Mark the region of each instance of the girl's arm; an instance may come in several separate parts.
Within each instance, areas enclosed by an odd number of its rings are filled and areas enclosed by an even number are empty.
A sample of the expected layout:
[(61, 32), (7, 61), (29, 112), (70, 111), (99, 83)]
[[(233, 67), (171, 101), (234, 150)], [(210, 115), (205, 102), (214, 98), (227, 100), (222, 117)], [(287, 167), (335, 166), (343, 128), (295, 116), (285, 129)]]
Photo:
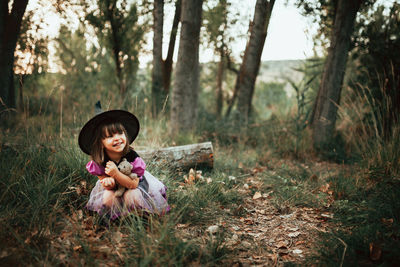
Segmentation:
[(125, 187), (131, 189), (136, 189), (139, 183), (139, 178), (132, 179), (126, 175), (120, 172), (117, 167), (115, 163), (111, 161), (110, 161), (106, 163), (105, 173), (108, 175), (112, 177), (121, 185)]

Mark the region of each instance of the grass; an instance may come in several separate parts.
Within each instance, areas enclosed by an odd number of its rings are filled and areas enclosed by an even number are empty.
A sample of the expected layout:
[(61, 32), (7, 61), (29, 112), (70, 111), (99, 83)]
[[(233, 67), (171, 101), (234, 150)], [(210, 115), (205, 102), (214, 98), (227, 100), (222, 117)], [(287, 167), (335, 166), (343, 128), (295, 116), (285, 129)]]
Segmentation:
[[(183, 177), (185, 173), (172, 171), (147, 162), (149, 171), (164, 182), (168, 189), (168, 199), (172, 209), (168, 215), (160, 218), (132, 215), (111, 225), (108, 229), (101, 225), (103, 219), (86, 211), (84, 207), (96, 178), (88, 174), (84, 167), (88, 159), (79, 149), (76, 142), (80, 119), (65, 118), (63, 129), (71, 129), (60, 136), (57, 115), (50, 112), (36, 116), (23, 116), (20, 123), (12, 125), (0, 134), (0, 234), (1, 244), (0, 265), (22, 264), (43, 265), (98, 265), (104, 262), (138, 266), (157, 265), (174, 265), (178, 266), (197, 265), (224, 265), (238, 253), (224, 244), (229, 234), (224, 227), (214, 236), (206, 232), (209, 225), (220, 225), (225, 216), (242, 216), (246, 212), (238, 208), (245, 202), (238, 190), (249, 183), (251, 195), (259, 191), (266, 196), (279, 214), (289, 213), (297, 207), (305, 207), (334, 214), (329, 232), (321, 234), (313, 256), (307, 259), (310, 264), (331, 265), (391, 265), (399, 261), (400, 235), (399, 150), (398, 127), (394, 127), (390, 138), (384, 139), (377, 135), (379, 116), (372, 120), (372, 124), (366, 124), (361, 118), (362, 111), (352, 108), (354, 114), (343, 116), (339, 126), (347, 148), (338, 152), (340, 158), (351, 158), (355, 160), (338, 163), (322, 162), (311, 151), (310, 133), (305, 130), (300, 133), (295, 132), (296, 126), (281, 118), (272, 117), (269, 121), (252, 124), (246, 134), (235, 131), (230, 122), (210, 120), (210, 114), (201, 114), (198, 132), (178, 137), (173, 144), (167, 137), (168, 123), (165, 117), (155, 122), (147, 115), (143, 121), (143, 130), (135, 144), (136, 148), (154, 148), (213, 140), (215, 162), (213, 170), (203, 170), (204, 179), (192, 185), (185, 184)], [(258, 177), (260, 186), (251, 185), (248, 180)], [(350, 133), (347, 126), (355, 122), (357, 130)], [(232, 215), (228, 215), (224, 210), (238, 211)], [(381, 253), (379, 257), (371, 253), (370, 249)]]
[[(167, 216), (159, 218), (132, 216), (110, 226), (113, 231), (107, 231), (99, 238), (107, 245), (113, 244), (112, 234), (120, 232), (129, 237), (124, 242), (126, 248), (121, 251), (120, 256), (112, 256), (108, 253), (103, 253), (93, 248), (97, 243), (90, 238), (102, 231), (100, 216), (95, 215), (91, 217), (84, 208), (91, 187), (96, 179), (88, 174), (84, 168), (88, 158), (79, 151), (74, 134), (64, 136), (62, 140), (51, 134), (45, 135), (41, 134), (43, 128), (32, 123), (5, 133), (1, 137), (0, 170), (2, 174), (0, 180), (2, 188), (0, 196), (0, 239), (9, 241), (2, 242), (0, 264), (16, 264), (55, 265), (68, 263), (74, 265), (98, 265), (106, 254), (110, 261), (121, 262), (121, 256), (127, 265), (144, 266), (155, 264), (184, 266), (191, 263), (211, 265), (216, 264), (226, 257), (226, 249), (221, 245), (224, 239), (222, 234), (212, 238), (184, 241), (177, 232), (176, 225), (181, 224), (194, 225), (200, 229), (203, 237), (207, 226), (213, 223), (216, 207), (229, 206), (241, 200), (233, 190), (234, 184), (229, 181), (228, 176), (221, 172), (205, 172), (204, 175), (213, 179), (212, 183), (201, 181), (193, 185), (183, 185), (183, 173), (168, 172), (149, 163), (148, 169), (163, 180), (168, 188), (169, 203), (173, 209)], [(92, 218), (92, 222), (85, 221), (85, 218)], [(119, 242), (114, 242), (114, 246), (118, 246)], [(101, 249), (101, 242), (96, 246)], [(77, 215), (80, 210), (82, 215)]]

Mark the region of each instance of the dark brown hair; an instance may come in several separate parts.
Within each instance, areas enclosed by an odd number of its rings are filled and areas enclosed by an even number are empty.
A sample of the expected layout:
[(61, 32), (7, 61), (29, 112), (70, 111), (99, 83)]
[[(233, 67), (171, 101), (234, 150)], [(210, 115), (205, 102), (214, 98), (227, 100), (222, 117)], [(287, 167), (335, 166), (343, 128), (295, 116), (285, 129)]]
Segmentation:
[[(103, 139), (109, 136), (117, 133), (121, 134), (124, 133), (128, 142), (129, 137), (125, 128), (122, 123), (113, 121), (105, 121), (96, 128), (98, 129), (94, 134), (94, 140), (91, 151), (91, 156), (94, 161), (99, 164), (102, 165), (107, 157), (102, 142)], [(127, 143), (123, 151), (124, 155), (129, 152), (129, 144)]]

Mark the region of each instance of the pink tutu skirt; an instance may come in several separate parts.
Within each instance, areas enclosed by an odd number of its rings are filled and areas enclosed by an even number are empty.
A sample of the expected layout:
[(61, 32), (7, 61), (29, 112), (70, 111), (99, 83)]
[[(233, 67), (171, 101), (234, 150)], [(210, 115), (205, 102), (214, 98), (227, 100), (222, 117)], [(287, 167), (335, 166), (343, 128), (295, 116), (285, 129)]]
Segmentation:
[(89, 200), (86, 206), (89, 210), (97, 212), (99, 215), (106, 216), (112, 220), (125, 215), (136, 210), (141, 210), (148, 213), (162, 215), (169, 211), (170, 207), (168, 204), (166, 194), (167, 187), (149, 172), (145, 171), (140, 182), (138, 187), (135, 189), (130, 189), (130, 194), (134, 199), (128, 203), (124, 203), (124, 195), (127, 194), (128, 190), (126, 190), (123, 196), (116, 199), (111, 207), (108, 207), (103, 204), (103, 197), (105, 189), (101, 184), (99, 179), (91, 192)]

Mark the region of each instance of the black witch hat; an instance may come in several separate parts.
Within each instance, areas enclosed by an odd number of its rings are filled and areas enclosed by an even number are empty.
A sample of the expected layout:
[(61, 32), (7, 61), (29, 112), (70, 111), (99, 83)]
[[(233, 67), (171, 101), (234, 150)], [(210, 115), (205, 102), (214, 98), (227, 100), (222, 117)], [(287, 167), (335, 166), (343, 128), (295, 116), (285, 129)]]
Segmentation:
[(88, 121), (82, 128), (79, 135), (78, 142), (80, 147), (83, 152), (90, 155), (94, 141), (94, 132), (99, 129), (97, 128), (105, 122), (119, 122), (123, 125), (127, 132), (129, 143), (130, 144), (135, 140), (139, 132), (140, 126), (139, 122), (136, 116), (128, 111), (122, 110), (111, 110), (103, 112), (101, 108), (100, 100), (95, 105), (95, 116)]

